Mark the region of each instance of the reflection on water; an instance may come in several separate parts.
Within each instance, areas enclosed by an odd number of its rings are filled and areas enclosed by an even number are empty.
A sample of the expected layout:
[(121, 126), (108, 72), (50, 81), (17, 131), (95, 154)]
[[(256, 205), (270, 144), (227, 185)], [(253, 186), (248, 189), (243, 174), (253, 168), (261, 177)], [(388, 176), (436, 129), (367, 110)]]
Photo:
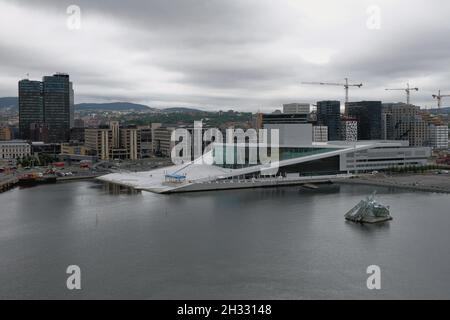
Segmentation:
[(96, 185), (100, 188), (101, 186), (102, 191), (106, 192), (112, 195), (118, 195), (123, 194), (134, 195), (139, 194), (142, 192), (140, 190), (136, 190), (136, 189), (125, 186), (121, 186), (121, 185), (104, 182), (100, 182)]
[(390, 222), (392, 221), (386, 221), (381, 223), (369, 224), (357, 223), (345, 220), (346, 227), (350, 228), (353, 232), (363, 233), (361, 234), (377, 233), (381, 231), (388, 231), (390, 227)]

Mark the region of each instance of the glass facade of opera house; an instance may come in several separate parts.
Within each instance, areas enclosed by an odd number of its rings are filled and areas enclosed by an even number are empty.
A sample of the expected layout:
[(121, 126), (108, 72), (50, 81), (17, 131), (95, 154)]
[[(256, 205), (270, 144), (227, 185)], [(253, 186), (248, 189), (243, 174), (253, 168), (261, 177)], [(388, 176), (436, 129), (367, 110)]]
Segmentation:
[[(214, 146), (213, 151), (214, 165), (219, 166), (223, 168), (236, 169), (259, 165), (263, 164), (260, 158), (258, 147), (251, 148), (242, 146), (234, 146)], [(341, 150), (337, 148), (301, 147), (280, 147), (276, 149), (267, 148), (267, 156), (274, 160), (285, 161), (283, 160), (299, 159), (308, 156), (322, 154), (334, 151)], [(253, 159), (250, 154), (251, 151), (255, 153)], [(230, 152), (232, 155), (228, 156)], [(255, 155), (257, 159), (255, 162)]]
[[(367, 143), (367, 148), (353, 152), (351, 146), (337, 146), (329, 145), (322, 147), (279, 147), (277, 159), (275, 151), (268, 148), (267, 155), (275, 160), (279, 159), (280, 163), (278, 174), (284, 175), (297, 173), (301, 176), (319, 175), (330, 174), (361, 172), (367, 172), (405, 166), (422, 166), (427, 165), (428, 159), (431, 155), (431, 149), (427, 147), (409, 147), (400, 142), (397, 146)], [(213, 157), (214, 161), (213, 165), (229, 169), (239, 169), (248, 168), (261, 165), (258, 152), (254, 153), (258, 158), (256, 162), (254, 156), (250, 158), (250, 147), (241, 147), (220, 145), (213, 148)], [(231, 152), (232, 156), (226, 156)], [(312, 160), (310, 156), (315, 156)], [(254, 151), (258, 147), (254, 147)]]

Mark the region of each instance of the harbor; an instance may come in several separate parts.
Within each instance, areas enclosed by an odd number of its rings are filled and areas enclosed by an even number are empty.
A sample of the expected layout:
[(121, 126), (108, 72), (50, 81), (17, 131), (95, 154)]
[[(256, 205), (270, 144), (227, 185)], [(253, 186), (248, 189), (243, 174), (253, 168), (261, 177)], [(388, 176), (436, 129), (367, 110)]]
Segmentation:
[(44, 175), (40, 175), (35, 172), (19, 175), (2, 175), (0, 178), (0, 193), (8, 191), (16, 187), (31, 187), (44, 184), (49, 184), (85, 180), (92, 180), (99, 177), (102, 174), (96, 173), (86, 173), (74, 175), (66, 176)]
[[(448, 195), (377, 186), (332, 184), (313, 190), (297, 186), (164, 195), (146, 192), (122, 192), (105, 184), (89, 180), (44, 185), (34, 188), (14, 189), (0, 195), (1, 210), (0, 221), (2, 264), (0, 271), (0, 298), (26, 297), (31, 299), (72, 298), (75, 294), (64, 287), (67, 264), (81, 265), (86, 285), (76, 296), (81, 299), (182, 299), (187, 296), (193, 299), (392, 299), (449, 299), (450, 261), (448, 253), (449, 234)], [(345, 221), (344, 216), (353, 206), (376, 190), (380, 202), (390, 207), (394, 220), (379, 224), (362, 224)], [(375, 264), (383, 269), (383, 290), (371, 291), (366, 288), (366, 267)]]

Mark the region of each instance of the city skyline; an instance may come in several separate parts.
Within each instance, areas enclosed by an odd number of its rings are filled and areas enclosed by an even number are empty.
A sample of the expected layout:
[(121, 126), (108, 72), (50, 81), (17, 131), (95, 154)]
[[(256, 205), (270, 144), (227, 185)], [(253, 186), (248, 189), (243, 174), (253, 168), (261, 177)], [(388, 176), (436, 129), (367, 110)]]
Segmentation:
[[(195, 106), (208, 111), (231, 108), (238, 110), (267, 111), (292, 101), (314, 103), (320, 100), (344, 100), (344, 90), (340, 88), (302, 85), (304, 81), (342, 82), (348, 76), (351, 82), (364, 83), (363, 87), (350, 90), (350, 101), (379, 100), (386, 102), (403, 102), (407, 99), (402, 91), (388, 92), (384, 88), (404, 88), (407, 82), (421, 90), (412, 93), (411, 102), (422, 107), (436, 107), (437, 103), (431, 96), (441, 90), (443, 94), (450, 92), (450, 86), (446, 85), (450, 72), (442, 67), (450, 62), (447, 56), (448, 44), (440, 39), (450, 30), (445, 13), (450, 4), (415, 1), (410, 3), (407, 14), (402, 15), (402, 4), (392, 4), (387, 1), (341, 1), (337, 4), (329, 0), (316, 5), (310, 1), (290, 1), (275, 3), (267, 1), (189, 2), (135, 1), (135, 6), (127, 6), (118, 1), (109, 1), (107, 5), (82, 1), (77, 2), (81, 11), (81, 29), (71, 30), (67, 27), (69, 1), (41, 1), (37, 4), (30, 1), (5, 1), (0, 4), (1, 48), (2, 74), (0, 78), (0, 96), (16, 96), (17, 82), (28, 74), (31, 79), (58, 71), (69, 72), (75, 85), (76, 103), (91, 102), (126, 101), (145, 104), (152, 107)], [(379, 26), (371, 29), (367, 22), (373, 16), (372, 5), (376, 5), (379, 10)], [(424, 16), (423, 12), (432, 10), (434, 15)], [(449, 106), (450, 102), (443, 100), (443, 106)]]
[[(449, 211), (450, 177), (450, 42), (445, 40), (450, 31), (450, 1), (437, 0), (137, 0), (0, 0), (0, 300), (149, 300), (151, 316), (163, 314), (163, 318), (289, 318), (304, 311), (297, 301), (450, 299)], [(323, 310), (314, 302), (315, 313)]]

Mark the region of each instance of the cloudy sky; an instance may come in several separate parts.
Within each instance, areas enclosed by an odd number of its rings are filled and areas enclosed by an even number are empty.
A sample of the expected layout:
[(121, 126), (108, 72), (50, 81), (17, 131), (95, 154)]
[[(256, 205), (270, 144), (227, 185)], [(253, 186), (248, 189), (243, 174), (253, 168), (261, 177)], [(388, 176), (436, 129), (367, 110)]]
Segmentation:
[[(0, 96), (17, 96), (17, 81), (29, 75), (30, 79), (39, 79), (44, 75), (60, 72), (68, 72), (74, 83), (77, 102), (129, 101), (158, 107), (171, 106), (194, 106), (212, 110), (232, 108), (239, 110), (268, 111), (288, 102), (313, 102), (324, 99), (344, 100), (344, 89), (339, 87), (301, 85), (303, 81), (341, 82), (347, 76), (351, 82), (364, 83), (364, 88), (350, 90), (350, 100), (379, 99), (387, 102), (406, 100), (402, 91), (384, 91), (386, 87), (402, 88), (408, 81), (421, 89), (418, 93), (412, 93), (412, 102), (424, 106), (436, 106), (431, 97), (439, 88), (450, 94), (450, 1), (444, 0), (338, 0), (69, 0), (0, 0)], [(74, 4), (81, 9), (80, 29), (76, 29), (76, 15), (67, 12), (67, 8)]]

